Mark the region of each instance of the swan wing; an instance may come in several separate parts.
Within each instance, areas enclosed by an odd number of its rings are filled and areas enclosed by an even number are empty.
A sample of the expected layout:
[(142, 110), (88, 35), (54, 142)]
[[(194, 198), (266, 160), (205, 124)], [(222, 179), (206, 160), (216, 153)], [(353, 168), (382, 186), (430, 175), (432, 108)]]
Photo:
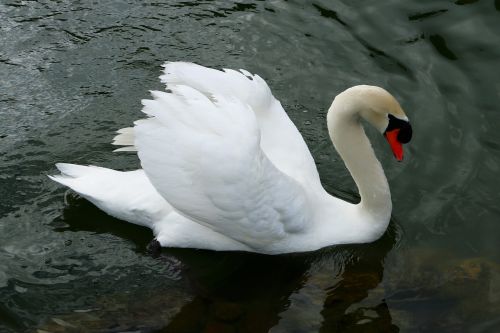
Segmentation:
[[(322, 191), (320, 179), (313, 159), (307, 146), (299, 132), (284, 110), (281, 104), (272, 94), (267, 84), (260, 76), (252, 74), (245, 70), (236, 71), (229, 69), (218, 70), (209, 68), (192, 63), (184, 62), (168, 62), (163, 65), (164, 69), (163, 73), (160, 77), (161, 81), (166, 84), (167, 88), (183, 85), (191, 87), (209, 97), (215, 95), (238, 99), (244, 104), (249, 105), (253, 111), (260, 130), (261, 139), (260, 144), (261, 148), (273, 164), (279, 169), (303, 185)], [(125, 146), (114, 151), (135, 151), (134, 134), (132, 128), (125, 128), (120, 130), (114, 140), (113, 144)]]
[(302, 136), (288, 116), (279, 101), (275, 98), (266, 82), (259, 76), (242, 69), (238, 71), (229, 69), (218, 70), (187, 62), (168, 62), (163, 65), (164, 69), (163, 73), (160, 77), (161, 81), (167, 85), (167, 89), (176, 85), (185, 85), (191, 87), (208, 96), (221, 95), (227, 98), (235, 98), (248, 105), (254, 113), (260, 132), (260, 146), (266, 155), (276, 167), (305, 186), (321, 188), (321, 184), (315, 163)]
[(134, 132), (135, 144), (143, 168), (154, 187), (177, 211), (189, 218), (218, 232), (256, 249), (264, 247), (292, 233), (304, 232), (309, 216), (304, 189), (299, 183), (276, 167), (261, 148), (261, 133), (254, 110), (240, 99), (219, 94), (208, 95), (190, 86), (177, 84), (169, 86), (167, 92), (152, 91), (153, 100), (143, 100), (143, 111), (150, 117), (135, 122)]
[(257, 75), (254, 75), (245, 70), (238, 71), (229, 69), (218, 70), (187, 62), (166, 62), (163, 66), (163, 73), (160, 77), (161, 82), (166, 83), (167, 89), (172, 85), (186, 85), (191, 87), (206, 95), (215, 94), (226, 96), (232, 96), (251, 106), (256, 113), (262, 113), (269, 109), (274, 99), (268, 86), (264, 80)]

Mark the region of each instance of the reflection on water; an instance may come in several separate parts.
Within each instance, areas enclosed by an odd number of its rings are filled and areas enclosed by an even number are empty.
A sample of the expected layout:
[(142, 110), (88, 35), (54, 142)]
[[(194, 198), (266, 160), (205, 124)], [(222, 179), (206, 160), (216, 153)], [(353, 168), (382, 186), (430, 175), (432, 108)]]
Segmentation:
[[(43, 324), (42, 329), (52, 332), (67, 330), (69, 326), (97, 329), (111, 326), (115, 332), (135, 328), (148, 331), (160, 329), (166, 332), (274, 332), (311, 331), (330, 332), (334, 330), (344, 331), (354, 327), (371, 330), (380, 329), (395, 330), (380, 284), (383, 277), (383, 263), (386, 255), (397, 241), (393, 223), (383, 238), (373, 244), (334, 247), (311, 253), (271, 256), (248, 253), (217, 252), (187, 249), (164, 249), (159, 253), (148, 251), (145, 246), (151, 238), (151, 233), (146, 229), (131, 225), (119, 228), (117, 224), (122, 222), (110, 218), (86, 201), (69, 196), (68, 204), (61, 220), (54, 222), (55, 229), (62, 232), (88, 230), (97, 233), (109, 233), (132, 242), (141, 254), (152, 258), (169, 272), (169, 278), (183, 283), (179, 286), (153, 290), (147, 287), (140, 293), (124, 297), (122, 292), (108, 294), (98, 298), (83, 311), (55, 317)], [(129, 316), (115, 318), (116, 309), (127, 309)], [(172, 293), (176, 294), (176, 301), (171, 301)]]
[[(146, 332), (318, 332), (353, 331), (500, 332), (500, 251), (498, 242), (500, 146), (498, 102), (500, 94), (496, 68), (500, 56), (499, 1), (321, 1), (100, 1), (91, 3), (64, 1), (3, 1), (0, 5), (0, 86), (0, 331), (99, 332), (141, 331)], [(324, 184), (332, 194), (355, 201), (355, 186), (329, 141), (324, 118), (333, 97), (348, 86), (362, 83), (382, 85), (398, 97), (411, 120), (415, 133), (404, 163), (394, 163), (384, 140), (375, 131), (367, 130), (390, 181), (394, 208), (390, 230), (374, 244), (328, 248), (314, 253), (280, 256), (165, 249), (157, 256), (148, 249), (151, 231), (110, 218), (82, 199), (63, 202), (64, 190), (46, 178), (58, 161), (93, 164), (124, 170), (139, 167), (134, 155), (111, 154), (110, 142), (116, 129), (128, 126), (140, 116), (140, 100), (148, 96), (147, 90), (163, 88), (157, 79), (161, 63), (167, 60), (189, 60), (213, 67), (245, 68), (265, 78), (310, 146)]]

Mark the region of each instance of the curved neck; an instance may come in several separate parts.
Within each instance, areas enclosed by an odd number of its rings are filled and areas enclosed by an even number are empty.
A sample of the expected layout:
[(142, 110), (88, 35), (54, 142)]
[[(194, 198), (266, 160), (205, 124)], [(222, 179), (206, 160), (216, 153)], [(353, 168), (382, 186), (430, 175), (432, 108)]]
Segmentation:
[(342, 96), (341, 93), (333, 102), (329, 110), (327, 117), (328, 128), (331, 139), (336, 149), (342, 158), (347, 168), (351, 174), (358, 188), (359, 193), (361, 197), (361, 201), (357, 208), (363, 213), (366, 213), (375, 220), (385, 223), (389, 221), (392, 208), (391, 198), (389, 186), (382, 167), (375, 155), (372, 147), (360, 123), (360, 114), (364, 108), (363, 103), (357, 103)]

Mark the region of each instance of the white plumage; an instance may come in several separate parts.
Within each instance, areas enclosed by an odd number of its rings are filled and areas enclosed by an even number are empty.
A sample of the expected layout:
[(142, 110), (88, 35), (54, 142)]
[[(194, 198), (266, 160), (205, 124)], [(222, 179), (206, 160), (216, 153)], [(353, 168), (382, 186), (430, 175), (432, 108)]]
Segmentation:
[[(365, 204), (353, 205), (329, 196), (322, 188), (314, 162), (303, 139), (263, 79), (244, 71), (209, 69), (195, 64), (177, 62), (164, 64), (164, 73), (159, 77), (167, 86), (165, 91), (151, 91), (153, 99), (141, 101), (147, 118), (136, 121), (134, 127), (119, 130), (113, 144), (126, 146), (117, 150), (137, 150), (143, 170), (123, 172), (97, 167), (66, 164), (56, 164), (62, 175), (50, 177), (75, 191), (112, 216), (133, 223), (150, 227), (162, 246), (251, 251), (271, 254), (313, 250), (333, 244), (370, 241), (379, 237), (386, 228), (390, 215), (390, 194), (386, 195), (378, 206), (370, 205), (370, 198)], [(377, 178), (372, 185), (376, 191), (387, 184), (379, 163), (375, 158), (367, 140), (368, 148), (362, 137), (360, 153), (372, 170), (362, 171)], [(331, 131), (356, 111), (343, 108), (329, 126)], [(387, 97), (381, 88), (363, 86), (365, 90)], [(400, 108), (394, 111), (389, 108), (386, 112), (402, 117)], [(357, 182), (353, 168), (345, 161)], [(354, 129), (362, 129), (357, 121)], [(358, 184), (363, 195), (362, 185)]]

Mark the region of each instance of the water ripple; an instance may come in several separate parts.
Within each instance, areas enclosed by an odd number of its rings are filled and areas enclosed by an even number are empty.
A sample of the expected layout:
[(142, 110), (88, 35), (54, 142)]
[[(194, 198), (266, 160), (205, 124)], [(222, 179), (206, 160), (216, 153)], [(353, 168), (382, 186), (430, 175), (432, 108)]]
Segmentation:
[[(0, 288), (0, 329), (14, 332), (35, 330), (60, 331), (73, 324), (94, 331), (115, 327), (116, 331), (164, 329), (194, 331), (222, 329), (244, 331), (326, 331), (357, 328), (368, 331), (411, 330), (452, 331), (478, 328), (495, 329), (498, 303), (483, 286), (498, 287), (498, 240), (500, 147), (498, 101), (500, 90), (495, 69), (500, 55), (498, 23), (499, 1), (418, 2), (342, 1), (185, 1), (99, 1), (90, 6), (65, 1), (11, 2), (1, 3), (0, 98)], [(110, 142), (117, 128), (127, 127), (140, 116), (140, 99), (148, 97), (148, 90), (163, 88), (157, 77), (163, 60), (188, 60), (218, 68), (245, 68), (264, 77), (310, 146), (326, 189), (353, 203), (359, 199), (353, 181), (331, 145), (324, 119), (333, 97), (350, 85), (377, 84), (394, 93), (411, 119), (415, 137), (407, 147), (404, 163), (395, 163), (384, 139), (375, 131), (367, 131), (389, 179), (394, 204), (393, 219), (389, 230), (379, 242), (360, 246), (329, 248), (312, 254), (271, 257), (186, 250), (166, 250), (157, 259), (146, 251), (152, 232), (110, 218), (85, 201), (68, 196), (64, 204), (65, 190), (50, 182), (45, 175), (55, 172), (54, 163), (62, 161), (100, 165), (125, 170), (139, 167), (136, 156), (112, 154)], [(428, 312), (439, 307), (439, 319)]]

